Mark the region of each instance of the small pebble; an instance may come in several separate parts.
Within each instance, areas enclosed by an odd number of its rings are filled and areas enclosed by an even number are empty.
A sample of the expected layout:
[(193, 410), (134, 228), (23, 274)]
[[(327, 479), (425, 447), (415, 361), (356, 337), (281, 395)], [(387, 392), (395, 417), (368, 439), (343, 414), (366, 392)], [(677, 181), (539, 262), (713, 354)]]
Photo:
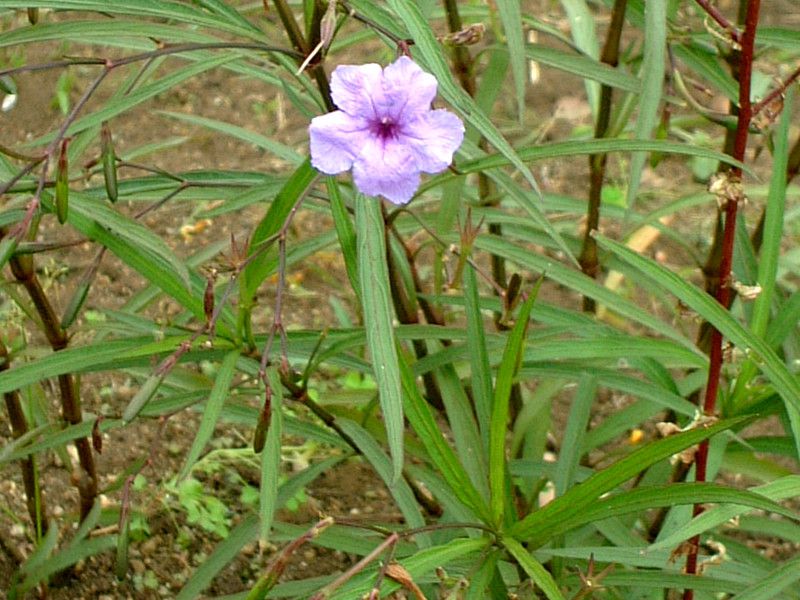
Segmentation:
[(25, 526), (21, 524), (17, 523), (12, 525), (9, 532), (12, 537), (19, 538), (23, 538), (25, 535)]

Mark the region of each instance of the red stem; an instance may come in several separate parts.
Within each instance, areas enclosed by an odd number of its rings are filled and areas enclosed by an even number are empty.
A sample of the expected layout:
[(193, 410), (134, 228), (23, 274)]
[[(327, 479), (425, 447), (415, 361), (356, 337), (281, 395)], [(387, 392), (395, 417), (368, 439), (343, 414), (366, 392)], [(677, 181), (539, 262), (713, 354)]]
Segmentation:
[[(733, 148), (732, 157), (740, 162), (744, 160), (753, 108), (750, 98), (755, 36), (759, 16), (760, 0), (749, 0), (745, 20), (745, 27), (741, 39), (741, 57), (739, 77), (739, 108), (736, 135)], [(731, 300), (730, 280), (735, 236), (737, 211), (741, 197), (727, 199), (724, 208), (725, 220), (721, 252), (720, 274), (720, 284), (717, 290), (716, 299), (723, 307), (728, 308)], [(722, 342), (722, 334), (714, 327), (711, 337), (709, 372), (703, 406), (704, 415), (714, 415), (723, 359)], [(696, 474), (694, 480), (701, 482), (706, 480), (708, 449), (708, 439), (700, 444), (695, 459)], [(697, 574), (699, 535), (691, 539), (686, 565), (686, 574)], [(729, 171), (730, 182), (741, 182), (742, 169), (735, 167)], [(683, 596), (684, 600), (693, 600), (694, 594), (692, 589), (686, 589)], [(703, 505), (696, 504), (693, 511), (694, 517), (703, 512)]]

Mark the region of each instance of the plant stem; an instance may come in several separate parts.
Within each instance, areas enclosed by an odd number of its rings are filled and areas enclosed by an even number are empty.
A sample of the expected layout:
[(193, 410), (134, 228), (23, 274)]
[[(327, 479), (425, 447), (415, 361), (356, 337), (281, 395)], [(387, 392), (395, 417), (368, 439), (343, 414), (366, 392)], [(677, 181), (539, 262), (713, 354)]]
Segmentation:
[[(590, 185), (586, 224), (581, 254), (579, 260), (583, 273), (594, 279), (598, 273), (599, 265), (596, 240), (591, 233), (599, 228), (601, 199), (606, 167), (607, 153), (589, 155)], [(616, 68), (619, 58), (619, 48), (625, 13), (628, 0), (615, 0), (612, 11), (611, 21), (601, 56), (601, 62)], [(610, 121), (613, 90), (611, 86), (603, 84), (601, 88), (601, 93), (595, 132), (595, 139), (601, 139), (606, 136)], [(593, 298), (583, 296), (583, 311), (594, 312), (597, 304)]]
[[(283, 26), (290, 41), (296, 50), (302, 56), (299, 58), (298, 65), (305, 59), (314, 47), (306, 38), (300, 28), (286, 0), (273, 0)], [(322, 95), (328, 111), (332, 111), (335, 107), (332, 101), (330, 90), (329, 82), (326, 76), (321, 62), (316, 61), (309, 65), (307, 70), (311, 73)]]
[[(741, 57), (739, 75), (739, 107), (737, 125), (731, 156), (739, 162), (744, 160), (750, 125), (753, 113), (750, 97), (752, 71), (754, 55), (755, 36), (759, 17), (760, 0), (748, 0), (746, 10), (744, 31), (741, 37)], [(741, 191), (742, 170), (735, 166), (728, 173), (729, 180), (735, 187), (734, 197), (728, 198), (724, 205), (724, 225), (721, 249), (719, 276), (719, 284), (715, 298), (723, 307), (728, 308), (731, 300), (730, 276), (731, 272), (738, 206), (744, 197)], [(703, 405), (703, 413), (708, 416), (713, 415), (715, 411), (723, 358), (722, 343), (722, 335), (716, 328), (712, 328), (708, 376)], [(706, 474), (709, 442), (706, 440), (699, 445), (695, 460), (695, 481), (702, 482), (706, 480)], [(687, 574), (696, 574), (699, 540), (699, 535), (691, 539), (685, 570)], [(694, 594), (692, 589), (685, 589), (683, 600), (693, 600)], [(703, 512), (703, 506), (696, 503), (692, 512), (696, 516)]]
[[(20, 460), (20, 465), (26, 497), (27, 508), (36, 532), (36, 539), (39, 540), (47, 532), (46, 508), (44, 498), (37, 480), (37, 473), (35, 459), (32, 454), (25, 458)], [(23, 410), (18, 391), (14, 390), (4, 394), (4, 398), (7, 409), (12, 430), (12, 435), (15, 439), (20, 437), (28, 431), (28, 426)], [(0, 340), (0, 372), (10, 369), (10, 357), (4, 343)]]
[[(34, 305), (41, 321), (42, 328), (52, 349), (57, 352), (67, 347), (68, 338), (33, 268), (33, 260), (31, 256), (14, 256), (9, 261), (13, 275), (26, 290)], [(92, 508), (97, 494), (97, 478), (91, 443), (87, 437), (77, 438), (74, 442), (77, 451), (82, 472), (75, 477), (75, 484), (79, 491), (81, 520), (87, 516)], [(58, 376), (63, 419), (73, 426), (82, 422), (82, 411), (77, 387), (72, 374), (66, 373)]]

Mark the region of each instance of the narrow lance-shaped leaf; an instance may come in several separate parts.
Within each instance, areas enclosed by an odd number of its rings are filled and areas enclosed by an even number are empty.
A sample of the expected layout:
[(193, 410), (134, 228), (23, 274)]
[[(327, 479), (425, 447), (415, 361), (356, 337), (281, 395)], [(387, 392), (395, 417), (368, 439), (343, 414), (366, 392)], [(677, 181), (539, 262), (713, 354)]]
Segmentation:
[(492, 517), (497, 525), (502, 524), (506, 499), (506, 438), (510, 396), (514, 380), (521, 363), (524, 342), (530, 315), (542, 282), (540, 278), (535, 288), (521, 307), (515, 324), (508, 338), (498, 372), (495, 387), (490, 429), (489, 464)]
[(379, 398), (387, 433), (389, 448), (392, 460), (393, 480), (400, 478), (403, 464), (403, 410), (401, 384), (395, 334), (392, 322), (393, 318), (386, 249), (385, 231), (380, 200), (359, 195), (356, 200), (356, 227), (358, 247), (359, 278), (361, 286), (361, 296), (368, 349), (371, 355), (373, 371), (378, 387)]
[(227, 354), (219, 368), (214, 379), (214, 384), (210, 392), (202, 414), (202, 418), (193, 442), (189, 450), (183, 467), (179, 475), (179, 480), (187, 477), (195, 463), (199, 458), (203, 450), (212, 437), (221, 413), (223, 405), (229, 394), (229, 390), (235, 373), (236, 362), (240, 353), (236, 350)]
[[(667, 2), (646, 2), (645, 9), (644, 55), (642, 65), (642, 92), (639, 99), (639, 107), (634, 136), (638, 139), (649, 139), (656, 123), (663, 90), (667, 27)], [(646, 158), (643, 153), (637, 153), (632, 156), (630, 177), (627, 196), (627, 205), (630, 209), (634, 204)]]
[(503, 26), (510, 59), (512, 73), (515, 87), (519, 122), (523, 122), (525, 107), (525, 92), (527, 77), (526, 59), (524, 45), (523, 25), (520, 6), (520, 0), (508, 0), (503, 2), (499, 2), (497, 6)]
[[(761, 291), (754, 303), (750, 329), (755, 336), (762, 338), (766, 336), (771, 313), (783, 237), (787, 179), (786, 170), (789, 152), (789, 126), (792, 120), (792, 107), (795, 94), (794, 87), (790, 87), (784, 100), (784, 110), (780, 125), (774, 136), (774, 145), (772, 172), (764, 217), (764, 225), (763, 240), (759, 254), (758, 267), (758, 281)], [(747, 393), (746, 388), (757, 370), (756, 365), (751, 361), (747, 361), (742, 367), (740, 374), (737, 378), (734, 396), (735, 400)]]
[(261, 473), (259, 503), (260, 529), (260, 540), (267, 541), (272, 527), (277, 508), (281, 460), (281, 444), (283, 432), (282, 394), (283, 390), (276, 367), (270, 367), (267, 371), (267, 380), (271, 390), (270, 405), (270, 425), (266, 435), (266, 439), (263, 451), (261, 455)]
[(595, 502), (603, 494), (612, 490), (651, 465), (703, 440), (732, 427), (746, 423), (750, 418), (741, 417), (718, 422), (713, 425), (693, 429), (653, 442), (621, 459), (610, 466), (596, 473), (579, 485), (573, 487), (562, 496), (557, 498), (538, 511), (530, 514), (512, 527), (510, 532), (516, 539), (528, 541), (531, 548), (539, 547), (548, 541), (556, 530), (559, 522), (573, 518)]
[(704, 291), (685, 281), (681, 276), (628, 248), (597, 233), (598, 245), (614, 254), (620, 259), (639, 271), (656, 285), (670, 292), (708, 321), (727, 338), (756, 361), (760, 369), (771, 382), (784, 401), (791, 423), (798, 454), (800, 457), (800, 382), (788, 369), (784, 363), (765, 340), (754, 335), (746, 329), (724, 308), (712, 297)]

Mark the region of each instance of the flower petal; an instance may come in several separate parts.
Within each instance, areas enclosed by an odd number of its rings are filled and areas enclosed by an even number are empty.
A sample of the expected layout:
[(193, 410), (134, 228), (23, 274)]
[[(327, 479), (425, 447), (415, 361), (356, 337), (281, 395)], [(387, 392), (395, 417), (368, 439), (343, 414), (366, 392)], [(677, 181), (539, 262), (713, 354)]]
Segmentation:
[(365, 118), (374, 118), (376, 114), (375, 102), (381, 103), (384, 97), (382, 81), (383, 77), (383, 72), (379, 64), (370, 63), (362, 65), (340, 65), (332, 72), (330, 85), (332, 98), (337, 107), (348, 114)]
[(390, 140), (382, 141), (376, 138), (370, 138), (353, 164), (353, 172), (354, 182), (359, 191), (367, 195), (374, 196), (381, 195), (395, 204), (404, 204), (410, 201), (419, 186), (420, 178), (419, 171), (415, 165), (415, 158), (408, 147), (397, 140)]
[(413, 118), (414, 114), (421, 113), (429, 110), (431, 103), (437, 94), (437, 82), (434, 76), (425, 72), (409, 57), (401, 56), (393, 63), (387, 66), (383, 72), (383, 88), (389, 112), (379, 115), (391, 117), (395, 122), (400, 123)]
[(311, 164), (323, 173), (333, 175), (350, 169), (369, 137), (368, 125), (365, 120), (351, 116), (342, 111), (336, 111), (313, 118), (309, 127)]
[(416, 161), (416, 168), (420, 171), (428, 173), (437, 173), (443, 171), (452, 163), (453, 155), (462, 143), (464, 135), (464, 127), (460, 118), (447, 110), (439, 109), (418, 115), (414, 120), (403, 124), (399, 141), (408, 146)]

